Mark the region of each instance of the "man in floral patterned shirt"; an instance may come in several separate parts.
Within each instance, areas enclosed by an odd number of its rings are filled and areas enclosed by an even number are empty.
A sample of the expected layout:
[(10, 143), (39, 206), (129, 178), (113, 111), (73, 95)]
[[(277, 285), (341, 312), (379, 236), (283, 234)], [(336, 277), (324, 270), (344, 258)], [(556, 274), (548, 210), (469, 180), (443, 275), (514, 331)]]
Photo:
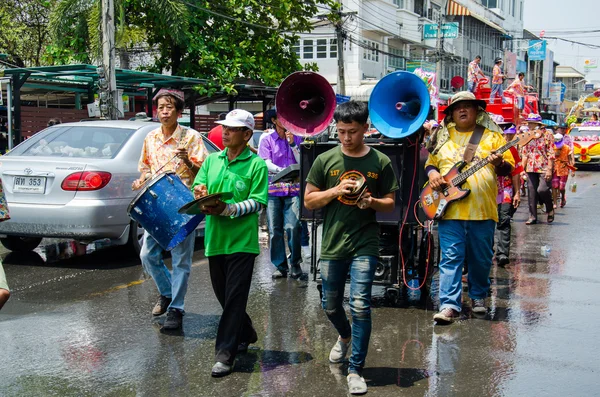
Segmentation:
[(540, 134), (539, 138), (533, 140), (523, 147), (522, 158), (522, 163), (528, 178), (528, 200), (530, 216), (526, 223), (528, 225), (537, 223), (537, 200), (539, 195), (540, 201), (546, 206), (547, 220), (548, 224), (554, 221), (554, 211), (550, 186), (553, 174), (553, 169), (555, 157), (554, 148), (554, 139), (553, 135), (547, 132), (541, 120), (541, 116), (537, 114), (529, 114), (526, 121), (530, 130), (537, 130)]
[[(158, 118), (162, 125), (148, 134), (145, 139), (138, 167), (141, 177), (133, 183), (132, 188), (136, 190), (142, 187), (146, 181), (158, 172), (175, 172), (186, 186), (191, 186), (207, 154), (200, 134), (193, 130), (185, 129), (177, 123), (184, 107), (183, 92), (173, 90), (161, 90), (155, 98)], [(146, 231), (143, 238), (143, 244), (140, 255), (143, 266), (155, 281), (160, 297), (152, 312), (155, 317), (168, 311), (166, 320), (163, 325), (163, 329), (176, 329), (181, 328), (184, 311), (184, 302), (191, 266), (194, 248), (195, 234), (191, 233), (184, 241), (171, 250), (173, 272), (171, 274), (162, 259), (163, 251), (157, 241)]]

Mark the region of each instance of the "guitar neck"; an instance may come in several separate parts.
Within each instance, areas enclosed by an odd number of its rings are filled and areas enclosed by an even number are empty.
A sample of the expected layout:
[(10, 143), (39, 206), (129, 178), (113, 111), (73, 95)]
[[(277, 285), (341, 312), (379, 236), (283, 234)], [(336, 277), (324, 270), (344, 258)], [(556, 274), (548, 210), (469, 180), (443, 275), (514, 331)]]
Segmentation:
[[(490, 163), (486, 158), (479, 161), (472, 166), (467, 170), (461, 173), (452, 180), (452, 184), (455, 186), (458, 186), (467, 180), (467, 178), (471, 176), (484, 167)], [(495, 151), (498, 154), (502, 154), (508, 150), (512, 147), (518, 144), (520, 138), (515, 138), (515, 139), (507, 143)]]

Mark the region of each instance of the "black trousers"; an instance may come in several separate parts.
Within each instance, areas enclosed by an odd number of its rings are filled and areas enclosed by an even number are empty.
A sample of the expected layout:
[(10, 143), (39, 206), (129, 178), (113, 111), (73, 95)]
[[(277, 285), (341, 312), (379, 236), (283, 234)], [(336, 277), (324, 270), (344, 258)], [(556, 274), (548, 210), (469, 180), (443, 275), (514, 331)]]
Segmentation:
[(541, 203), (545, 205), (547, 214), (553, 210), (552, 195), (550, 187), (546, 181), (543, 174), (527, 172), (528, 182), (528, 201), (530, 217), (537, 220), (537, 204), (538, 194)]
[(507, 257), (505, 258), (510, 258), (511, 227), (511, 220), (514, 209), (512, 203), (503, 203), (498, 205), (498, 214), (499, 220), (496, 226), (496, 245), (495, 254), (496, 258)]
[(232, 365), (236, 356), (239, 343), (244, 342), (254, 343), (257, 339), (256, 332), (252, 325), (252, 321), (246, 312), (247, 303), (256, 255), (247, 253), (237, 253), (228, 255), (208, 256), (211, 280), (214, 292), (223, 309), (222, 315), (219, 323), (215, 349), (215, 361)]

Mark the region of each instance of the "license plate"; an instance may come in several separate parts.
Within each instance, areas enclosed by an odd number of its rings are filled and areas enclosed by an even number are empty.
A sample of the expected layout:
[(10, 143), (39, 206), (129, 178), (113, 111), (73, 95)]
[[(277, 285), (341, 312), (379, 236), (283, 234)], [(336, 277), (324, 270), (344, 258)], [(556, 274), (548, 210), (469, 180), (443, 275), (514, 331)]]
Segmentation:
[(34, 194), (45, 194), (46, 177), (33, 177), (19, 176), (15, 176), (14, 179), (13, 192), (29, 193)]

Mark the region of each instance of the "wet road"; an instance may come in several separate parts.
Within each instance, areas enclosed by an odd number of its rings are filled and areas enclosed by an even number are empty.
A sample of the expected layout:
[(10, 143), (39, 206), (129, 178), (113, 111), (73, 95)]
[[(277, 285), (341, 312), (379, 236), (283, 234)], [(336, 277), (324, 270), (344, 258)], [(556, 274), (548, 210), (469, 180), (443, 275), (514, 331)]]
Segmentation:
[[(248, 310), (259, 333), (259, 342), (238, 359), (233, 375), (218, 380), (210, 377), (216, 331), (220, 309), (211, 289), (207, 263), (200, 249), (195, 253), (182, 334), (161, 334), (160, 324), (165, 318), (153, 319), (150, 312), (158, 296), (153, 281), (145, 279), (140, 265), (120, 248), (108, 248), (84, 255), (85, 247), (65, 243), (47, 245), (31, 255), (3, 253), (3, 262), (14, 296), (0, 313), (0, 395), (12, 396), (346, 396), (344, 368), (328, 364), (327, 357), (336, 335), (319, 305), (319, 294), (313, 281), (272, 280), (266, 249), (257, 262)], [(494, 267), (490, 315), (485, 319), (468, 319), (447, 327), (433, 326), (432, 311), (419, 308), (397, 308), (378, 305), (373, 311), (373, 332), (365, 372), (370, 396), (564, 396), (597, 395), (600, 369), (597, 358), (600, 335), (600, 306), (594, 301), (600, 287), (598, 233), (600, 221), (599, 192), (600, 172), (579, 172), (577, 194), (569, 193), (567, 208), (558, 210), (555, 223), (525, 226), (525, 206), (518, 210), (513, 225), (512, 264), (505, 269)], [(539, 248), (545, 244), (552, 248), (545, 257)], [(69, 259), (57, 259), (78, 253), (82, 255)], [(376, 287), (375, 295), (382, 296), (382, 288)]]

